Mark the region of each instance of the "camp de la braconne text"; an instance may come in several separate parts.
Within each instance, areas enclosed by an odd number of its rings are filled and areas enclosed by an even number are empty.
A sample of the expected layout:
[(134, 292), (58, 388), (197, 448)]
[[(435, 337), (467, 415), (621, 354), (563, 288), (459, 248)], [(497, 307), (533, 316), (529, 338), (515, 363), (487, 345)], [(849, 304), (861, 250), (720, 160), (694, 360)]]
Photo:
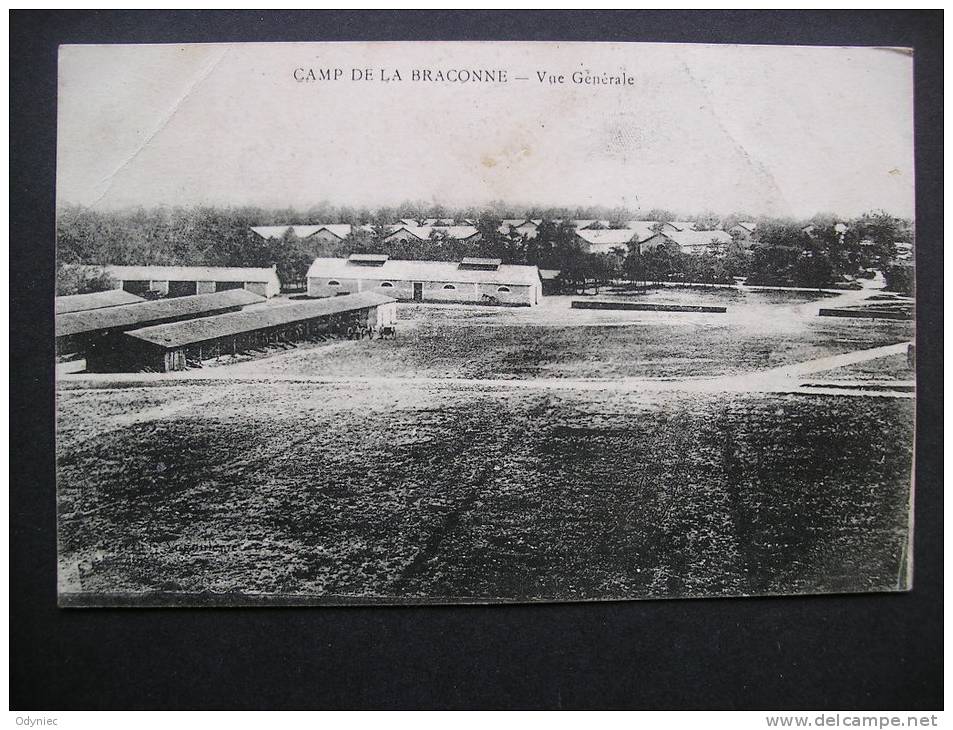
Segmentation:
[(293, 81), (300, 83), (369, 82), (396, 83), (473, 84), (494, 85), (514, 83), (526, 83), (551, 86), (575, 85), (579, 86), (634, 87), (636, 78), (624, 70), (598, 71), (585, 68), (569, 71), (555, 71), (538, 69), (528, 72), (515, 73), (507, 69), (477, 68), (412, 68), (408, 69), (390, 68), (297, 67), (292, 70)]

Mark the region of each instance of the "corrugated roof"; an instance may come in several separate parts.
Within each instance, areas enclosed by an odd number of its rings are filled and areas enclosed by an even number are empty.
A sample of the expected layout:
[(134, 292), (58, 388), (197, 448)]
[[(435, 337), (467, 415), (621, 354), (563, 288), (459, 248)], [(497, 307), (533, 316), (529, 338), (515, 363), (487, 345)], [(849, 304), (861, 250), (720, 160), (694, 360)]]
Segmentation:
[(306, 275), (310, 278), (333, 279), (360, 279), (376, 281), (418, 281), (422, 282), (507, 284), (520, 285), (532, 285), (540, 282), (537, 266), (501, 265), (498, 269), (490, 271), (485, 270), (463, 269), (455, 262), (419, 261), (390, 259), (380, 267), (367, 267), (348, 263), (347, 259), (333, 258), (316, 258)]
[(141, 324), (192, 315), (197, 316), (218, 310), (264, 302), (264, 298), (244, 289), (235, 289), (215, 293), (141, 302), (98, 309), (61, 314), (56, 316), (56, 337), (67, 336), (102, 330), (131, 328)]
[(145, 301), (140, 297), (120, 289), (99, 292), (55, 297), (55, 313), (60, 314), (97, 309)]
[(353, 294), (301, 302), (283, 306), (269, 307), (141, 328), (127, 332), (128, 336), (168, 348), (178, 347), (257, 330), (375, 306), (396, 301), (390, 297), (377, 292), (361, 292)]
[(271, 282), (277, 280), (275, 268), (158, 266), (127, 266), (107, 265), (102, 268), (115, 280), (158, 281), (208, 281), (231, 282)]

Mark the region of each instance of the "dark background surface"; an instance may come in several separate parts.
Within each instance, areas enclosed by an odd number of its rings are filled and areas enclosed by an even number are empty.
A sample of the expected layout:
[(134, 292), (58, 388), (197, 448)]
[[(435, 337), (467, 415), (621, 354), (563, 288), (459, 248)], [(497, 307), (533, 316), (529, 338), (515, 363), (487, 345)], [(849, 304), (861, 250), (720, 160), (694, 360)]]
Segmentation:
[[(797, 12), (459, 12), (243, 12), (13, 11), (11, 15), (11, 260), (11, 472), (10, 699), (12, 709), (329, 709), (334, 708), (933, 709), (942, 708), (942, 12)], [(268, 609), (57, 609), (55, 576), (55, 510), (52, 363), (56, 77), (56, 50), (59, 43), (362, 40), (423, 40), (580, 40), (908, 46), (915, 48), (919, 393), (916, 466), (915, 590), (907, 594), (476, 607)]]

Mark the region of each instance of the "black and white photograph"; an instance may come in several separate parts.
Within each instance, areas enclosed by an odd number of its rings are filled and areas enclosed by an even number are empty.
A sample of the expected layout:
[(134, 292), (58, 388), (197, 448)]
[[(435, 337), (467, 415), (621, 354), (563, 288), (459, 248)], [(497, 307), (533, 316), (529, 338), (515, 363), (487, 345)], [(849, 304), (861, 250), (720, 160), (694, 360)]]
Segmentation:
[(523, 603), (903, 592), (915, 587), (913, 458), (916, 397), (913, 53), (909, 48), (649, 43), (373, 42), (61, 45), (58, 51), (55, 326), (57, 595), (61, 607), (98, 607)]

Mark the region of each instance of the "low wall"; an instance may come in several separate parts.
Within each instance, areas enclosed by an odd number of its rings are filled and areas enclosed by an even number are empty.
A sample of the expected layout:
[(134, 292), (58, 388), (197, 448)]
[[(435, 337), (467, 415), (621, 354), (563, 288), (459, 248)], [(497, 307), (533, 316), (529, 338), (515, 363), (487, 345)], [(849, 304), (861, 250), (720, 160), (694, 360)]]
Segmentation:
[(819, 316), (858, 318), (904, 320), (913, 320), (913, 312), (893, 310), (863, 309), (845, 309), (823, 308), (819, 310)]
[(716, 306), (688, 305), (662, 304), (653, 303), (618, 301), (601, 300), (572, 300), (571, 308), (582, 309), (627, 310), (669, 312), (690, 312), (723, 313), (727, 311), (726, 307)]

